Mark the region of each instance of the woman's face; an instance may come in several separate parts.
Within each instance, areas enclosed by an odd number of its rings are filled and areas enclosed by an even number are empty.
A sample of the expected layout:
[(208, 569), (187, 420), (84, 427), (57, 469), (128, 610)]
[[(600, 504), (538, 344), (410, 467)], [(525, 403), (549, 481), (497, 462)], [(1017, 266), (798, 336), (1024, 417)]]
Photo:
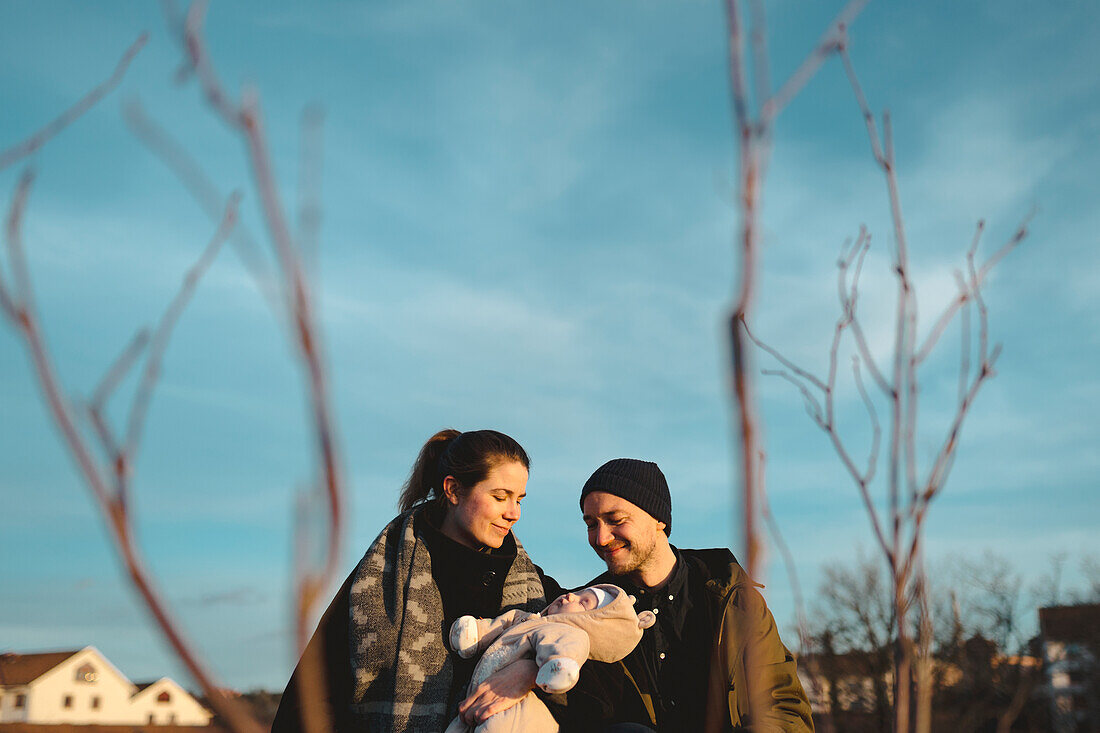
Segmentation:
[(476, 484), (464, 495), (458, 493), (454, 479), (449, 476), (444, 479), (444, 492), (447, 496), (448, 508), (441, 530), (453, 539), (475, 549), (484, 547), (499, 548), (513, 526), (520, 518), (520, 502), (526, 495), (528, 472), (521, 462), (505, 461), (492, 468), (484, 480)]

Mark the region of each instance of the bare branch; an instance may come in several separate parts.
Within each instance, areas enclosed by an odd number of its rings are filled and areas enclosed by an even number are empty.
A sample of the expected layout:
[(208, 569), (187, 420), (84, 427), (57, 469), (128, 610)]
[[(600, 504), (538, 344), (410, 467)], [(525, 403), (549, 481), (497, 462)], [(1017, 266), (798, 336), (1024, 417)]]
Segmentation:
[(215, 258), (236, 222), (241, 193), (233, 192), (227, 202), (222, 220), (197, 262), (186, 273), (180, 288), (164, 313), (152, 335), (148, 355), (139, 385), (129, 412), (124, 450), (124, 455), (132, 462), (136, 457), (146, 414), (160, 371), (161, 364), (174, 327), (193, 294), (199, 281)]
[[(222, 217), (226, 198), (217, 188), (189, 153), (159, 125), (146, 115), (137, 99), (124, 104), (123, 115), (132, 133), (159, 159), (172, 171), (214, 224)], [(281, 312), (282, 307), (273, 288), (273, 274), (267, 259), (243, 222), (239, 222), (234, 228), (231, 240), (238, 255), (275, 314)]]
[(824, 392), (829, 391), (826, 385), (823, 381), (796, 365), (776, 350), (759, 339), (752, 333), (742, 317), (742, 323), (746, 334), (752, 342), (767, 353), (772, 356), (784, 366), (797, 376), (809, 382)]
[(751, 128), (749, 120), (748, 107), (744, 68), (744, 48), (739, 5), (738, 0), (727, 0), (726, 4), (729, 33), (729, 68), (731, 83), (731, 97), (734, 110), (734, 119), (740, 133), (739, 140), (743, 146), (751, 137)]
[(927, 335), (924, 341), (913, 357), (918, 365), (929, 357), (939, 339), (958, 310), (964, 306), (970, 298), (970, 291), (964, 286), (956, 297), (952, 299)]
[(979, 332), (979, 343), (978, 352), (979, 370), (985, 370), (987, 363), (988, 341), (988, 311), (981, 293), (981, 282), (975, 265), (976, 243), (967, 254), (967, 265), (970, 278), (969, 286), (978, 310)]
[(15, 309), (26, 313), (34, 311), (34, 300), (22, 240), (22, 221), (31, 187), (34, 180), (34, 173), (28, 169), (23, 172), (19, 180), (9, 208), (5, 229), (9, 261), (12, 272), (12, 285), (13, 291), (10, 297), (10, 301)]
[[(800, 643), (800, 651), (804, 653), (809, 646), (809, 636), (805, 603), (801, 585), (798, 577), (796, 563), (779, 527), (778, 523), (770, 508), (767, 492), (761, 492), (760, 497), (761, 514), (770, 532), (774, 543), (780, 552), (792, 591), (795, 603)], [(758, 463), (759, 467), (758, 473), (761, 477), (761, 485), (766, 485), (764, 479), (766, 463), (766, 454), (760, 450)]]
[(149, 340), (149, 331), (141, 328), (135, 335), (109, 368), (92, 394), (88, 407), (88, 414), (94, 429), (106, 454), (113, 464), (116, 477), (116, 496), (125, 495), (125, 490), (119, 487), (126, 472), (126, 458), (107, 422), (104, 413), (106, 403), (114, 390), (144, 349)]
[(148, 329), (139, 329), (109, 368), (92, 394), (90, 404), (94, 412), (101, 410), (118, 384), (125, 376), (148, 343), (150, 334)]
[(971, 384), (967, 393), (958, 406), (950, 428), (925, 481), (917, 514), (921, 519), (929, 504), (943, 487), (955, 455), (962, 426), (978, 392), (985, 381), (994, 374), (993, 368), (1000, 354), (1000, 347), (996, 346), (993, 350), (988, 359), (979, 365), (979, 370)]
[(804, 399), (805, 405), (809, 415), (822, 429), (828, 429), (821, 407), (814, 396), (803, 383), (790, 373), (782, 370), (772, 370), (766, 369), (761, 371), (762, 374), (768, 376), (776, 376), (781, 378), (795, 386), (801, 393)]
[(776, 94), (763, 103), (761, 110), (761, 122), (766, 125), (773, 121), (779, 113), (798, 93), (815, 74), (830, 54), (843, 49), (848, 28), (863, 9), (869, 0), (850, 0), (824, 32), (815, 48), (782, 86)]
[[(848, 320), (847, 326), (851, 332), (861, 357), (877, 386), (889, 397), (894, 396), (894, 390), (885, 379), (875, 362), (867, 342), (858, 317), (856, 305), (858, 300), (858, 283), (871, 239), (865, 228), (861, 225), (860, 234), (850, 253), (844, 254), (838, 262), (838, 295), (842, 309)], [(855, 266), (850, 285), (846, 286), (847, 272), (854, 262)]]
[(317, 254), (318, 238), (321, 221), (321, 196), (322, 134), (323, 112), (318, 106), (310, 106), (303, 112), (300, 127), (300, 146), (298, 196), (298, 241), (303, 260), (311, 270), (315, 272), (315, 262)]
[(757, 105), (761, 105), (770, 97), (771, 91), (770, 73), (767, 49), (766, 26), (766, 19), (763, 0), (750, 0), (749, 8), (752, 27), (750, 33), (753, 61), (754, 83), (754, 92)]
[[(970, 341), (970, 317), (969, 298), (963, 305), (961, 313), (960, 332), (961, 343), (960, 348), (960, 363), (957, 401), (961, 402), (964, 398), (969, 379), (971, 346)], [(967, 293), (967, 286), (960, 271), (956, 271), (955, 276), (960, 293)]]
[(88, 93), (58, 117), (21, 142), (0, 152), (0, 170), (4, 169), (36, 151), (86, 112), (119, 84), (133, 58), (144, 46), (148, 39), (148, 33), (142, 33), (124, 53), (110, 77)]
[(853, 368), (854, 380), (861, 398), (867, 410), (872, 427), (872, 443), (868, 458), (868, 466), (860, 486), (867, 487), (873, 479), (876, 470), (881, 437), (881, 428), (876, 410), (864, 386), (860, 372), (858, 357), (853, 357)]
[(865, 123), (875, 159), (881, 165), (885, 165), (886, 159), (883, 153), (879, 138), (874, 116), (863, 92), (847, 51), (847, 43), (842, 43), (837, 49), (842, 61), (844, 68), (854, 92)]
[(22, 219), (33, 180), (33, 174), (28, 169), (21, 177), (9, 208), (6, 230), (8, 249), (17, 290), (15, 308), (11, 313), (13, 326), (22, 333), (47, 405), (82, 474), (86, 479), (96, 499), (105, 507), (110, 500), (110, 494), (100, 475), (96, 462), (80, 437), (71, 408), (60, 387), (54, 366), (40, 331), (30, 288), (30, 280), (22, 253), (21, 232)]
[(207, 0), (194, 0), (188, 10), (183, 26), (183, 42), (193, 70), (196, 74), (203, 93), (208, 103), (223, 119), (226, 123), (235, 128), (243, 128), (244, 124), (242, 107), (232, 102), (217, 76), (211, 63), (202, 35), (202, 26), (208, 4)]
[[(296, 250), (288, 228), (263, 130), (258, 92), (246, 89), (239, 107), (232, 104), (215, 76), (201, 33), (202, 23), (207, 4), (205, 0), (195, 0), (186, 16), (184, 44), (208, 103), (229, 125), (244, 137), (254, 183), (258, 191), (264, 220), (282, 274), (282, 289), (289, 308), (292, 332), (300, 357), (305, 368), (319, 461), (319, 481), (328, 499), (330, 533), (322, 577), (331, 582), (336, 576), (343, 531), (343, 483), (339, 473), (334, 426), (324, 370), (319, 331), (315, 323), (309, 286), (302, 268), (300, 253)], [(298, 614), (307, 613), (315, 598), (306, 596), (299, 605)], [(312, 731), (314, 721), (306, 720)]]
[[(1004, 244), (992, 255), (982, 265), (978, 273), (978, 278), (979, 282), (983, 281), (988, 272), (1005, 256), (1017, 246), (1021, 243), (1028, 233), (1028, 226), (1031, 219), (1036, 215), (1036, 210), (1033, 209), (1023, 220), (1009, 240)], [(976, 241), (972, 247), (972, 251), (976, 252), (977, 244)]]
[[(942, 334), (953, 318), (956, 312), (968, 302), (971, 296), (970, 290), (965, 283), (960, 283), (959, 294), (948, 305), (932, 327), (920, 348), (916, 349), (915, 358), (917, 363), (923, 362), (931, 353)], [(979, 220), (976, 229), (968, 255), (968, 260), (972, 258), (984, 229), (985, 224), (984, 220)]]

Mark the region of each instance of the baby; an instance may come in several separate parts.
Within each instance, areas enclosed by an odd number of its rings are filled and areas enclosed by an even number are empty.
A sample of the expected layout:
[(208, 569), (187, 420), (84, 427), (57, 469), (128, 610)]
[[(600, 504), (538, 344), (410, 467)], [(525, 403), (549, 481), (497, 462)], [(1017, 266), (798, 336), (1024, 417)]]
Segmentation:
[[(577, 682), (581, 665), (589, 658), (604, 662), (616, 662), (628, 655), (641, 639), (643, 629), (653, 626), (656, 617), (649, 610), (636, 615), (633, 606), (635, 599), (616, 585), (604, 584), (561, 595), (537, 615), (514, 609), (491, 620), (464, 616), (455, 621), (450, 632), (451, 647), (465, 659), (482, 654), (474, 669), (468, 689), (473, 690), (495, 672), (519, 659), (534, 659), (538, 667), (536, 684), (546, 692), (555, 693), (570, 690)], [(529, 731), (533, 733), (555, 733), (559, 727), (541, 700), (531, 692), (513, 707), (491, 717), (475, 728), (475, 733), (501, 733), (505, 731)], [(445, 733), (460, 733), (469, 729), (457, 716)]]

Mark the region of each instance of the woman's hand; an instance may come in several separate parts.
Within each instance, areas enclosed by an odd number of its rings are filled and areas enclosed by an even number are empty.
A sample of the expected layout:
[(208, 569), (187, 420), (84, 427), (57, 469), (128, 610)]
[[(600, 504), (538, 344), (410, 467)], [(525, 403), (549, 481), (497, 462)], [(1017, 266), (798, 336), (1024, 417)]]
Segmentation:
[(466, 724), (472, 726), (480, 724), (493, 715), (508, 709), (520, 701), (534, 688), (537, 671), (537, 666), (534, 660), (521, 659), (509, 664), (493, 674), (471, 692), (458, 708), (459, 715)]

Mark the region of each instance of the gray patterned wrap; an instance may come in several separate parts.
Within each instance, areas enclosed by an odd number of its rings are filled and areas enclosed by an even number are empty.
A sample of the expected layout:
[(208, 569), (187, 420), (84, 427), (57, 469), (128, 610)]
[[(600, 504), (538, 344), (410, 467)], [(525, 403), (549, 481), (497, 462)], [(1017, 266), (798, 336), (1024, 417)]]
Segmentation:
[[(397, 517), (376, 538), (357, 567), (350, 591), (350, 654), (355, 683), (353, 709), (369, 731), (442, 730), (458, 710), (447, 708), (453, 673), (452, 657), (444, 644), (445, 633), (442, 600), (431, 574), (431, 559), (423, 539), (414, 530), (414, 519), (425, 507), (421, 504)], [(534, 612), (545, 605), (544, 591), (535, 568), (516, 537), (517, 556), (506, 576), (500, 613), (515, 608)]]

